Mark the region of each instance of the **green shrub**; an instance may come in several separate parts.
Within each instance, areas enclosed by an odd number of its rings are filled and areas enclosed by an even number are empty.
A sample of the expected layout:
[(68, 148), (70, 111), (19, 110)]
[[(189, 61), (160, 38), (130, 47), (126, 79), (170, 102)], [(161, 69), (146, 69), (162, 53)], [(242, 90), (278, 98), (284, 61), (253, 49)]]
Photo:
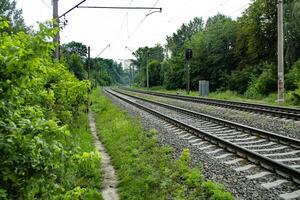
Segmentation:
[(300, 103), (300, 59), (296, 62), (295, 62), (288, 74), (286, 76), (286, 88), (287, 90), (291, 90), (291, 100), (294, 104), (299, 105)]
[(53, 199), (62, 197), (76, 190), (90, 193), (100, 188), (101, 174), (99, 170), (99, 156), (92, 147), (90, 139), (89, 144), (90, 148), (86, 154), (80, 146), (83, 135), (90, 134), (79, 129), (69, 129), (78, 123), (84, 126), (87, 124), (78, 121), (82, 115), (83, 104), (87, 102), (86, 90), (90, 87), (88, 82), (79, 81), (62, 65), (51, 58), (53, 46), (49, 41), (54, 35), (51, 24), (40, 25), (40, 31), (29, 34), (21, 32), (17, 34), (7, 34), (1, 30), (9, 25), (5, 22), (0, 22), (0, 151), (0, 194), (2, 198), (11, 199)]
[(209, 181), (205, 182), (202, 185), (207, 198), (211, 200), (232, 200), (234, 199), (230, 193), (225, 191), (225, 189), (223, 185)]
[(275, 75), (275, 73), (274, 66), (266, 62), (262, 63), (260, 68), (264, 69), (263, 70), (263, 71), (257, 79), (252, 80), (252, 82), (245, 94), (247, 97), (254, 98), (265, 96), (266, 96), (272, 92), (276, 91), (277, 89), (277, 79)]
[(286, 79), (285, 84), (287, 90), (296, 90), (298, 87), (300, 83), (300, 58), (298, 61), (294, 63), (294, 64), (288, 73), (286, 74), (285, 79)]
[(250, 66), (252, 67), (247, 67), (239, 71), (233, 71), (230, 73), (232, 74), (227, 77), (228, 87), (228, 89), (234, 91), (238, 92), (240, 94), (244, 94), (251, 83), (251, 81), (257, 77), (259, 75), (260, 71), (257, 66)]

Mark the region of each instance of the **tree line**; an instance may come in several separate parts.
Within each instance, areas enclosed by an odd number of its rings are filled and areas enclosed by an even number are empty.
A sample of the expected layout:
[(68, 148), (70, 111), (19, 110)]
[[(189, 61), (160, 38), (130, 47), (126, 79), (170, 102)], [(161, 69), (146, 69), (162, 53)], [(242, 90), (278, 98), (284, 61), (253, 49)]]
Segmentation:
[[(184, 24), (174, 33), (166, 38), (166, 46), (157, 45), (153, 47), (142, 47), (133, 53), (135, 57), (133, 64), (136, 68), (135, 83), (141, 86), (146, 86), (146, 66), (149, 65), (150, 82), (150, 86), (162, 86), (168, 89), (172, 89), (185, 88), (186, 82), (186, 71), (185, 50), (191, 48), (194, 54), (191, 64), (191, 88), (197, 89), (199, 80), (209, 80), (211, 91), (218, 91), (231, 90), (251, 98), (255, 98), (267, 95), (277, 90), (277, 0), (256, 0), (251, 2), (250, 6), (243, 12), (242, 16), (235, 20), (222, 14), (218, 14), (209, 18), (205, 21), (200, 17), (196, 17), (188, 23)], [(300, 102), (300, 2), (297, 0), (286, 0), (284, 3), (284, 46), (286, 89), (290, 97), (297, 102)]]
[[(81, 80), (89, 79), (92, 83), (92, 86), (98, 86), (96, 85), (106, 86), (120, 84), (128, 82), (127, 74), (123, 70), (122, 65), (111, 59), (97, 58), (99, 57), (87, 59), (87, 46), (79, 42), (72, 41), (72, 42), (65, 44), (61, 45), (61, 54), (62, 52), (61, 60), (78, 79)], [(90, 70), (89, 66), (90, 65)]]

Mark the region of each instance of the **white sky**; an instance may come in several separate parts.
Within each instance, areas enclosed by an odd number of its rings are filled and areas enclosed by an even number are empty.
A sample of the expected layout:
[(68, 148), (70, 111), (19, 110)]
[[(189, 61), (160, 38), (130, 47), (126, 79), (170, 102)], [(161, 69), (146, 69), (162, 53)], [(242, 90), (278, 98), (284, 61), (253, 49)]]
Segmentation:
[[(136, 29), (137, 26), (149, 11), (145, 10), (114, 10), (92, 9), (76, 9), (69, 13), (66, 17), (68, 24), (61, 32), (61, 43), (67, 43), (73, 41), (81, 42), (86, 45), (91, 47), (91, 56), (94, 57), (107, 45), (111, 43), (111, 47), (104, 51), (100, 57), (110, 58), (115, 60), (133, 58), (131, 52), (124, 47), (127, 46), (134, 51), (138, 48), (144, 46), (153, 46), (158, 43), (165, 44), (167, 35), (170, 35), (178, 29), (182, 23), (186, 23), (195, 17), (201, 17), (205, 20), (210, 16), (220, 13), (237, 18), (247, 8), (251, 0), (159, 0), (157, 7), (163, 7), (163, 13), (155, 13), (147, 17), (141, 25)], [(26, 24), (36, 27), (36, 21), (42, 22), (52, 18), (52, 7), (51, 0), (17, 0), (18, 8), (23, 9), (23, 14)], [(82, 5), (103, 6), (143, 6), (152, 7), (158, 0), (88, 0)], [(62, 14), (82, 0), (59, 0), (59, 14)]]

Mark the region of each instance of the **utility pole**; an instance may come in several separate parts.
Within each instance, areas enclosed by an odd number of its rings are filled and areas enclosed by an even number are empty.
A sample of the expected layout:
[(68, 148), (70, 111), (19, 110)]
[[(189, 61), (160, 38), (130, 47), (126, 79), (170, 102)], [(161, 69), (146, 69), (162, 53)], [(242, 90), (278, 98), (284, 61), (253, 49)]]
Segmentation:
[[(87, 62), (88, 68), (88, 79), (90, 82), (90, 47), (88, 47), (88, 58)], [(89, 113), (90, 102), (89, 98), (90, 92), (90, 88), (87, 88), (87, 106), (86, 104), (87, 112), (87, 116)], [(89, 122), (88, 117), (87, 120), (86, 130), (88, 130)]]
[(88, 64), (88, 80), (90, 80), (90, 46), (88, 46), (88, 62), (87, 60)]
[[(97, 58), (111, 46), (111, 44), (108, 44), (108, 45), (104, 47), (101, 51), (94, 59), (94, 68), (96, 71), (96, 68)], [(100, 75), (99, 75), (101, 70), (99, 69), (96, 74), (95, 77), (96, 81), (95, 79), (95, 84), (97, 87), (97, 76), (99, 81), (102, 76)], [(90, 50), (88, 50), (89, 52), (89, 58), (90, 56)], [(90, 48), (89, 46), (88, 48)], [(99, 84), (100, 86), (100, 83)]]
[(129, 68), (130, 80), (130, 84), (128, 85), (132, 86), (133, 82), (132, 68), (130, 64)]
[(278, 97), (277, 101), (280, 102), (284, 102), (284, 94), (285, 90), (284, 81), (284, 43), (283, 24), (283, 0), (278, 0)]
[[(135, 73), (135, 69), (134, 65), (130, 65), (132, 66), (132, 84), (134, 84)], [(125, 46), (125, 49), (129, 50), (134, 56), (134, 51), (132, 50), (127, 46)]]
[[(60, 57), (60, 41), (59, 30), (58, 30), (57, 34), (54, 36), (53, 41), (56, 45), (55, 49), (53, 53), (53, 57), (54, 59), (58, 59), (59, 61)], [(54, 28), (58, 28), (59, 29), (59, 23), (58, 6), (58, 1), (60, 0), (52, 0), (53, 2), (53, 18), (55, 22), (54, 24)]]
[(186, 70), (186, 87), (187, 93), (189, 96), (190, 90), (190, 66), (191, 60), (193, 56), (193, 52), (192, 49), (186, 49), (186, 59), (187, 63)]
[(147, 85), (147, 89), (149, 89), (149, 53), (147, 49), (146, 56), (147, 56), (146, 59), (146, 73)]
[(188, 61), (187, 64), (187, 93), (189, 96), (190, 90), (190, 61)]

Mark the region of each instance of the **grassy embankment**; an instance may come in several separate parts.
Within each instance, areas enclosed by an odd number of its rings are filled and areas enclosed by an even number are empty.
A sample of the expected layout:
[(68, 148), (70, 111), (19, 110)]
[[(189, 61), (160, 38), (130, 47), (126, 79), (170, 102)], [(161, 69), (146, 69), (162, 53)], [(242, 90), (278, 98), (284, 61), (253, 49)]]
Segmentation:
[(189, 165), (189, 150), (184, 150), (180, 158), (176, 160), (172, 159), (172, 149), (168, 147), (159, 146), (157, 140), (157, 131), (153, 129), (148, 132), (144, 131), (137, 119), (131, 117), (119, 108), (111, 103), (109, 99), (103, 95), (99, 88), (92, 93), (93, 110), (96, 114), (96, 120), (99, 137), (103, 142), (112, 158), (113, 165), (115, 166), (119, 180), (118, 191), (121, 199), (180, 199), (189, 199), (193, 200), (198, 199), (234, 199), (230, 193), (226, 192), (223, 185), (204, 180), (200, 167), (191, 168)]
[[(266, 104), (279, 106), (283, 106), (294, 107), (299, 108), (300, 105), (294, 105), (296, 104), (292, 101), (292, 97), (290, 93), (286, 93), (285, 97), (286, 101), (283, 103), (278, 103), (276, 102), (277, 98), (277, 94), (273, 93), (267, 96), (261, 96), (254, 98), (248, 98), (247, 96), (239, 94), (235, 92), (231, 91), (222, 91), (220, 92), (211, 92), (208, 97), (208, 98), (212, 98), (225, 100), (229, 100), (236, 101), (253, 103)], [(174, 94), (179, 93), (177, 94), (187, 95), (185, 90), (181, 89), (173, 90), (168, 90), (162, 87), (153, 87), (149, 89), (157, 92), (161, 92)], [(197, 91), (191, 91), (189, 96), (199, 96), (199, 92)], [(136, 89), (147, 90), (146, 88), (142, 87), (133, 87)]]

